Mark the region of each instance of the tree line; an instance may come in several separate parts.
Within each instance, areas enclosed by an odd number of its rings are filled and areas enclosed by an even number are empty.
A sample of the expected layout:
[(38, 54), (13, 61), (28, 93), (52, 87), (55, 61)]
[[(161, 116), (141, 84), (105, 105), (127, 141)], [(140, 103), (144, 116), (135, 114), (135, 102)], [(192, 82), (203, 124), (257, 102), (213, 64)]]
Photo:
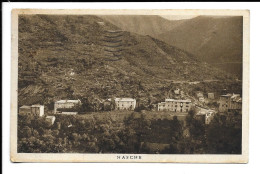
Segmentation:
[[(203, 120), (197, 119), (193, 110), (191, 110), (185, 120), (181, 121), (175, 117), (171, 120), (167, 119), (150, 119), (148, 115), (144, 113), (130, 112), (126, 112), (126, 116), (122, 121), (114, 120), (109, 116), (105, 119), (99, 119), (98, 117), (88, 118), (73, 116), (57, 116), (54, 126), (44, 118), (39, 118), (31, 116), (19, 116), (18, 123), (18, 152), (29, 153), (69, 153), (73, 152), (86, 153), (143, 153), (182, 154), (241, 154), (242, 121), (240, 115), (236, 114), (230, 115), (216, 115), (209, 125), (205, 125)], [(149, 143), (166, 144), (170, 145), (162, 149), (155, 151), (149, 147)], [(188, 129), (188, 135), (184, 134)]]

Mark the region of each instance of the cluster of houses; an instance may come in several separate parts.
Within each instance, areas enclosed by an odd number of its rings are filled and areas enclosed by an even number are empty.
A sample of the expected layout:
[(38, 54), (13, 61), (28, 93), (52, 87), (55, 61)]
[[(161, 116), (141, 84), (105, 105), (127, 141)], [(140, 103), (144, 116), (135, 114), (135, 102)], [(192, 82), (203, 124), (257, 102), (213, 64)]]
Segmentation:
[[(155, 105), (157, 111), (168, 111), (180, 113), (188, 113), (191, 109), (193, 105), (191, 99), (164, 99), (166, 100)], [(226, 112), (230, 112), (236, 110), (241, 112), (242, 108), (242, 99), (239, 94), (227, 94), (225, 95), (221, 95), (218, 102), (219, 104), (219, 109), (218, 109), (220, 113)], [(81, 100), (59, 100), (54, 103), (54, 110), (53, 114), (72, 115), (77, 115), (79, 109), (81, 105)], [(112, 102), (114, 104), (113, 110), (134, 110), (137, 104), (136, 99), (130, 98), (114, 98), (112, 99), (108, 99), (103, 101), (104, 108), (107, 106), (111, 106)], [(21, 106), (19, 109), (19, 115), (25, 115), (30, 114), (34, 116), (43, 117), (44, 115), (44, 105), (40, 105), (36, 105), (26, 106)], [(205, 124), (209, 124), (213, 118), (216, 113), (217, 112), (213, 109), (204, 108), (200, 106), (196, 106), (197, 111), (196, 116), (199, 117), (203, 117), (205, 121)], [(205, 100), (202, 92), (196, 92), (196, 96), (199, 102), (204, 102)], [(55, 120), (55, 116), (46, 116), (45, 118), (53, 124)], [(208, 99), (215, 99), (214, 93), (208, 93)], [(179, 94), (182, 92), (178, 89), (174, 92)]]
[(19, 110), (19, 114), (22, 115), (30, 114), (34, 116), (37, 116), (42, 117), (44, 114), (44, 105), (32, 105), (30, 106), (24, 105), (20, 107)]
[(219, 112), (228, 112), (236, 110), (241, 112), (242, 110), (242, 97), (241, 99), (240, 94), (227, 94), (225, 95), (221, 95), (219, 101)]
[[(19, 114), (22, 115), (27, 115), (29, 114), (33, 116), (42, 117), (44, 116), (44, 105), (43, 105), (35, 104), (37, 105), (32, 105), (30, 106), (24, 105), (19, 108)], [(44, 118), (52, 124), (54, 124), (56, 118), (54, 117), (56, 116), (47, 116)]]

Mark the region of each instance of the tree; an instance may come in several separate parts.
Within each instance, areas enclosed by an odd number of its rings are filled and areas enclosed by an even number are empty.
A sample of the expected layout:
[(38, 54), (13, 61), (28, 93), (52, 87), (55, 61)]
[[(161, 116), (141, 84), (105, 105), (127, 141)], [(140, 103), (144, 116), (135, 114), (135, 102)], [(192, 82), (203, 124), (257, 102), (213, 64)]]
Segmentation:
[(241, 154), (242, 131), (242, 122), (241, 115), (237, 115), (235, 114), (233, 115), (219, 115), (215, 116), (207, 128), (206, 134), (207, 140), (208, 153), (219, 154)]
[(32, 135), (32, 131), (30, 127), (26, 126), (22, 129), (22, 132), (21, 137), (24, 138), (30, 138)]

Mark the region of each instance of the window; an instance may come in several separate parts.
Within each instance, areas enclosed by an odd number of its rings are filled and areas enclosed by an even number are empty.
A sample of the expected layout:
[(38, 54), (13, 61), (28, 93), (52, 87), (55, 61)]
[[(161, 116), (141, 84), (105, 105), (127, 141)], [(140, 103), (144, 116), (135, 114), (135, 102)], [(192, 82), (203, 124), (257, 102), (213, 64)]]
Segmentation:
[(182, 109), (179, 111), (182, 112)]

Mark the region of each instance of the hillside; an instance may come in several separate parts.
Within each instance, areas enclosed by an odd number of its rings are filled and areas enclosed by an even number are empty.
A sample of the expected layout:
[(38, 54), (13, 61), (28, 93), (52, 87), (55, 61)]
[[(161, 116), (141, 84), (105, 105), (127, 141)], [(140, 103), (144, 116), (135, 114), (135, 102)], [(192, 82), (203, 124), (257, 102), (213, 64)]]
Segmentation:
[(200, 16), (195, 18), (187, 20), (171, 30), (161, 34), (156, 37), (159, 38), (169, 44), (178, 47), (187, 51), (193, 54), (202, 60), (217, 66), (223, 69), (238, 75), (241, 77), (242, 71), (242, 49), (243, 21), (242, 17), (226, 17), (204, 16)]
[(164, 33), (173, 29), (185, 21), (186, 20), (181, 20), (171, 21), (157, 15), (102, 15), (98, 16), (100, 17), (124, 30), (143, 35), (149, 35), (153, 37), (157, 36), (160, 34)]
[[(19, 50), (18, 99), (19, 105), (39, 103), (45, 104), (49, 107), (53, 106), (53, 101), (59, 99), (88, 98), (93, 101), (102, 99), (113, 96), (122, 97), (133, 97), (142, 99), (146, 99), (150, 96), (159, 100), (165, 97), (163, 91), (166, 86), (175, 81), (188, 81), (209, 80), (216, 79), (221, 80), (229, 78), (229, 75), (209, 66), (203, 62), (199, 61), (192, 55), (184, 51), (149, 36), (143, 36), (125, 31), (121, 31), (120, 59), (107, 59), (104, 40), (107, 38), (107, 31), (116, 31), (120, 29), (112, 24), (96, 16), (74, 16), (28, 15), (21, 15), (19, 18)], [(110, 58), (117, 57), (115, 55)]]

